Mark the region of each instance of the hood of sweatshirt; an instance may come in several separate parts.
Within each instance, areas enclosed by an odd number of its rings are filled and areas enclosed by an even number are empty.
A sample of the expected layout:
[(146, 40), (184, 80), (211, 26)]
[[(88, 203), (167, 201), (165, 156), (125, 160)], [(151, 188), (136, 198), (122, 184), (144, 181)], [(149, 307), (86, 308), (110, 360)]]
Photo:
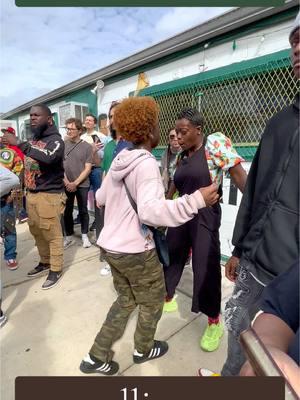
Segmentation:
[(155, 158), (150, 152), (144, 149), (133, 149), (129, 150), (125, 149), (119, 153), (115, 158), (111, 166), (111, 173), (112, 179), (116, 181), (120, 181), (123, 179), (143, 161), (148, 158)]
[(56, 125), (52, 125), (43, 130), (42, 127), (40, 132), (39, 130), (35, 131), (33, 129), (33, 140), (40, 140), (46, 137), (47, 137), (55, 135), (59, 135), (60, 139), (61, 137), (61, 136), (57, 129)]

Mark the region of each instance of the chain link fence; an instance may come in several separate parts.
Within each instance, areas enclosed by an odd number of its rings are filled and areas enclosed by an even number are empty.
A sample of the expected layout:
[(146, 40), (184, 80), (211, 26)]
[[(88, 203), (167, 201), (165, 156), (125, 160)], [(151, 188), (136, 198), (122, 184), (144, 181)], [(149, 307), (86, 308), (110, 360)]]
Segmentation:
[(191, 77), (172, 82), (168, 84), (146, 89), (139, 94), (153, 96), (160, 106), (160, 115), (159, 122), (161, 134), (160, 146), (155, 153), (158, 157), (167, 144), (168, 130), (174, 126), (178, 113), (185, 107), (189, 106), (198, 108), (203, 115), (205, 121), (204, 132), (207, 135), (216, 131), (220, 131), (230, 138), (241, 155), (248, 160), (252, 159), (268, 119), (286, 105), (292, 102), (298, 89), (297, 82), (293, 75), (288, 52), (284, 51), (285, 56), (278, 59), (259, 63), (255, 66), (255, 60), (243, 69), (237, 64), (233, 67), (223, 67), (224, 75), (221, 68), (216, 75), (211, 71)]

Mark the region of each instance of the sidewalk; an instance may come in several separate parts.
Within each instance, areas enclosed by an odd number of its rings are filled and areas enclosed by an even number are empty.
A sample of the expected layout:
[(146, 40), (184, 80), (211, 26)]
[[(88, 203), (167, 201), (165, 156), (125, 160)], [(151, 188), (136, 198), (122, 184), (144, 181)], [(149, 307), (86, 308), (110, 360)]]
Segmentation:
[[(38, 257), (34, 242), (26, 224), (17, 226), (18, 236), (18, 256), (20, 268), (15, 271), (8, 271), (2, 259), (1, 267), (3, 286), (4, 286), (2, 307), (9, 320), (1, 329), (1, 400), (14, 400), (14, 379), (18, 376), (83, 376), (78, 367), (81, 360), (89, 350), (115, 296), (111, 277), (101, 277), (100, 272), (99, 250), (96, 246), (86, 249), (82, 248), (81, 241), (78, 235), (78, 242), (65, 251), (65, 259), (64, 276), (57, 286), (49, 290), (40, 290), (46, 276), (28, 279), (25, 274), (38, 263)], [(115, 359), (120, 365), (119, 375), (128, 376), (195, 376), (200, 366), (219, 371), (226, 356), (226, 335), (224, 335), (221, 346), (215, 353), (204, 353), (198, 345), (199, 339), (206, 325), (206, 316), (190, 313), (191, 302), (192, 267), (186, 267), (177, 298), (179, 305), (178, 312), (163, 315), (156, 335), (158, 339), (167, 340), (169, 344), (169, 352), (163, 358), (139, 365), (134, 364), (132, 360), (133, 344), (133, 335), (136, 322), (136, 311), (132, 316), (122, 339), (114, 345)], [(223, 307), (232, 290), (232, 285), (223, 278)]]

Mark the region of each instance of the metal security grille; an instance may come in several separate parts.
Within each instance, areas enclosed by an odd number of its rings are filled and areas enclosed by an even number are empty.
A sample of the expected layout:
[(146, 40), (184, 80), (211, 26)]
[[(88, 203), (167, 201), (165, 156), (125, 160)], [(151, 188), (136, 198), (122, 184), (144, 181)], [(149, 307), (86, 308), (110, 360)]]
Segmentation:
[(246, 159), (251, 160), (255, 152), (257, 144), (265, 127), (267, 120), (286, 105), (291, 103), (297, 91), (297, 82), (294, 78), (290, 64), (289, 54), (285, 52), (285, 57), (256, 65), (254, 61), (243, 68), (223, 67), (224, 75), (221, 68), (215, 76), (211, 70), (210, 75), (205, 79), (205, 73), (194, 76), (194, 78), (179, 80), (177, 85), (171, 83), (167, 88), (162, 85), (144, 91), (140, 94), (154, 96), (160, 107), (160, 117), (159, 122), (161, 134), (160, 146), (166, 146), (168, 131), (174, 126), (178, 113), (185, 107), (189, 106), (199, 108), (205, 119), (204, 132), (207, 135), (219, 130), (228, 136)]

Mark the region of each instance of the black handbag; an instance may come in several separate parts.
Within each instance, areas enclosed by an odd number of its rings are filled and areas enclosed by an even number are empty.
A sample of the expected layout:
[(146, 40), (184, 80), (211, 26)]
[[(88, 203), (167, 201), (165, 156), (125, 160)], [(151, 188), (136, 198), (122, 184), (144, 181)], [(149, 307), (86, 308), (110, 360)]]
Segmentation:
[[(165, 228), (159, 227), (161, 228), (157, 228), (147, 225), (146, 225), (153, 235), (153, 239), (155, 244), (158, 257), (160, 262), (164, 267), (168, 267), (170, 263), (169, 255), (168, 246), (165, 233)], [(124, 179), (123, 180), (127, 195), (132, 206), (137, 215), (138, 214), (136, 202), (133, 199), (131, 195)]]

